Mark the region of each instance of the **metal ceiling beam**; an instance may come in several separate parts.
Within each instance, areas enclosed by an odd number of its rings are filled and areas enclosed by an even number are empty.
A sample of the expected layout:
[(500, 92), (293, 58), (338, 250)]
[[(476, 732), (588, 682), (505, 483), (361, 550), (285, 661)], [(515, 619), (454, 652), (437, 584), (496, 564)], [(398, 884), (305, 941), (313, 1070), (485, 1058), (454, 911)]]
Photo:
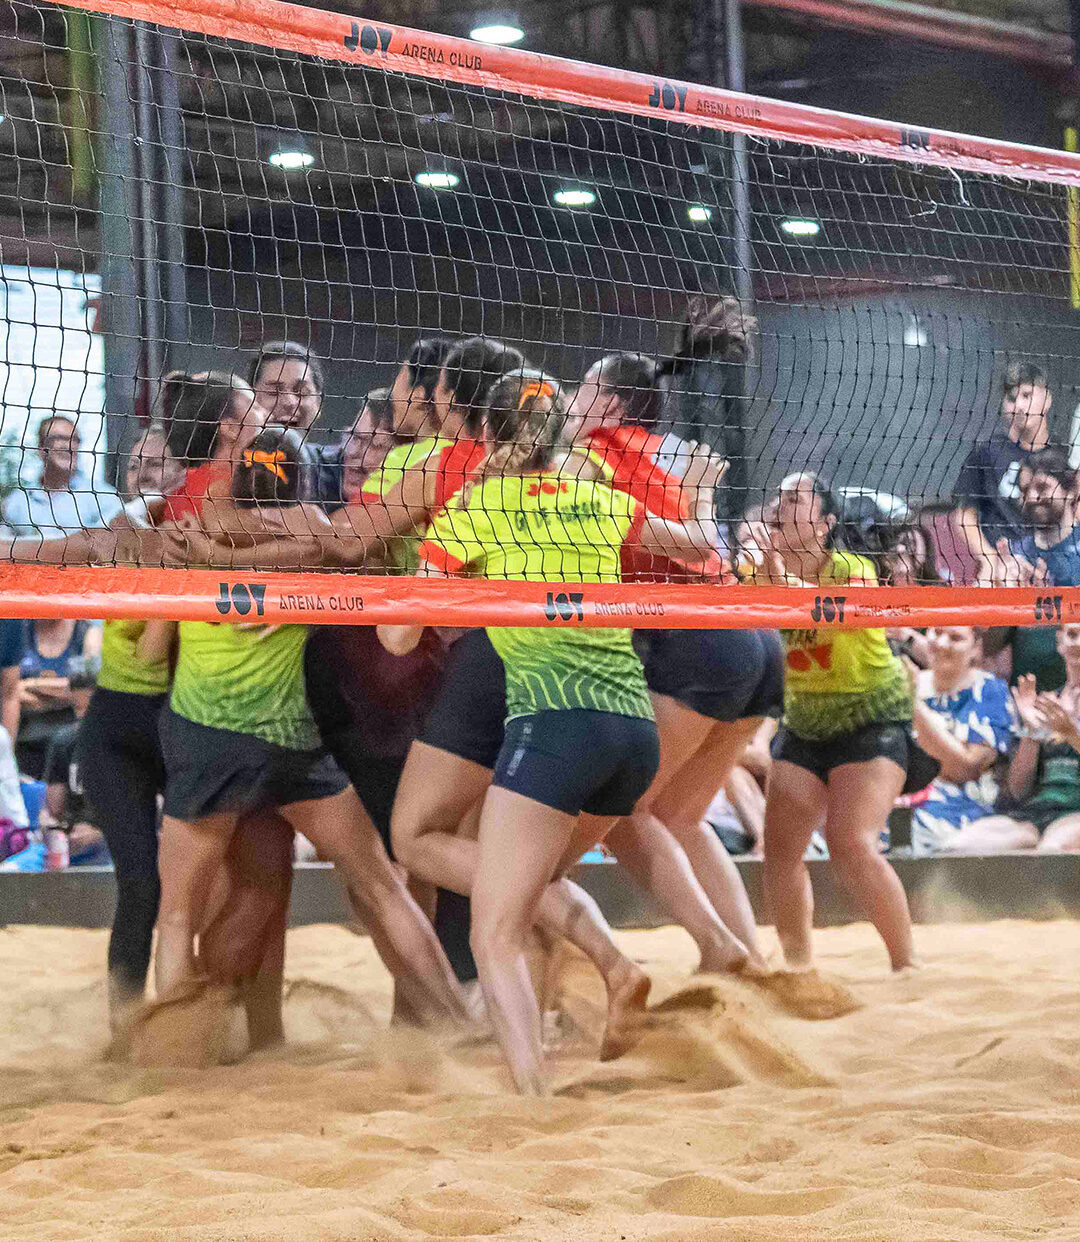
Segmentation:
[(898, 0), (743, 0), (750, 7), (775, 9), (810, 18), (828, 25), (870, 34), (890, 35), (939, 46), (978, 52), (1060, 72), (1070, 69), (1073, 62), (1073, 39), (1066, 35), (1039, 31), (1020, 25)]

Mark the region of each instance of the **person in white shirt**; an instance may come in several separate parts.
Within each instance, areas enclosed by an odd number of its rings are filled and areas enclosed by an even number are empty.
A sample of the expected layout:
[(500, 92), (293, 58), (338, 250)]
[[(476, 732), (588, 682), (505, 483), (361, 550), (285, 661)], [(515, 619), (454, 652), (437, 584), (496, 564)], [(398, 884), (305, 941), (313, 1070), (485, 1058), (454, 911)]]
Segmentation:
[(38, 453), (42, 462), (41, 480), (37, 485), (22, 485), (8, 495), (3, 506), (3, 520), (16, 536), (55, 538), (86, 528), (106, 526), (120, 511), (121, 503), (115, 492), (101, 484), (95, 484), (77, 468), (80, 443), (76, 422), (62, 415), (53, 415), (42, 420), (38, 430)]

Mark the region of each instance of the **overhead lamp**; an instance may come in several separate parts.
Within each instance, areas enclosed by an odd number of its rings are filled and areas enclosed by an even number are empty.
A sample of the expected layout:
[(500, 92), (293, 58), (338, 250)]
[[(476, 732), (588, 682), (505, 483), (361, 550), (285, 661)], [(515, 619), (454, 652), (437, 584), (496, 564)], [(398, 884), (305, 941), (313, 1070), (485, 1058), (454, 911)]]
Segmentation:
[(577, 188), (569, 187), (557, 190), (552, 194), (553, 201), (560, 206), (575, 208), (591, 206), (596, 200), (596, 194), (591, 190), (584, 188)]
[(518, 25), (494, 23), (490, 25), (483, 25), (475, 27), (470, 31), (470, 39), (484, 43), (498, 45), (511, 45), (520, 42), (524, 37), (524, 31)]
[(712, 217), (712, 209), (702, 204), (696, 204), (688, 206), (687, 215), (692, 222), (699, 223), (704, 223), (709, 221)]
[(499, 45), (511, 45), (520, 42), (524, 37), (525, 32), (521, 25), (517, 14), (511, 10), (490, 10), (476, 14), (470, 36), (473, 40), (485, 43)]
[(790, 237), (808, 238), (817, 236), (820, 231), (820, 223), (816, 220), (804, 217), (795, 217), (781, 220), (779, 228)]
[(286, 171), (293, 171), (311, 166), (315, 161), (315, 157), (308, 151), (296, 149), (286, 149), (272, 153), (269, 157), (269, 162), (274, 166)]
[(460, 177), (455, 173), (443, 170), (425, 170), (415, 174), (414, 181), (418, 186), (439, 190), (454, 189), (460, 182)]

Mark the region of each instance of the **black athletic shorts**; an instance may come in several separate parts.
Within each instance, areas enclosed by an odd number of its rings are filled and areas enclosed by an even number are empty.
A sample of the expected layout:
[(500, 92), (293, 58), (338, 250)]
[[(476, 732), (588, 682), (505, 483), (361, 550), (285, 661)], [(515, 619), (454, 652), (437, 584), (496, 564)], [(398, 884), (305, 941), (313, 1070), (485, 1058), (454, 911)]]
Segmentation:
[(635, 644), (643, 663), (649, 690), (672, 698), (696, 713), (720, 722), (779, 714), (783, 704), (784, 662), (779, 636), (771, 631), (739, 630), (670, 630), (635, 631)]
[(784, 726), (770, 744), (772, 757), (802, 767), (826, 783), (832, 769), (846, 764), (864, 762), (880, 757), (892, 760), (908, 774), (902, 793), (913, 793), (925, 788), (938, 773), (941, 766), (916, 743), (909, 722), (889, 722), (869, 725), (824, 741), (811, 741), (800, 737)]
[(494, 768), (503, 743), (506, 711), (505, 672), (503, 664), (484, 630), (473, 630), (462, 636), (452, 647), (440, 690), (426, 720), (420, 739), (426, 744), (488, 768)]
[(217, 812), (247, 813), (335, 796), (346, 788), (348, 781), (333, 759), (323, 751), (298, 751), (278, 746), (256, 736), (214, 728), (188, 720), (167, 708), (161, 713), (161, 737), (166, 773), (164, 813), (189, 823)]
[(513, 791), (571, 816), (583, 811), (598, 816), (628, 816), (654, 779), (659, 763), (659, 739), (654, 721), (592, 710), (551, 710), (507, 721), (504, 742), (495, 766), (493, 785)]
[(1074, 815), (1080, 813), (1080, 808), (1036, 802), (1029, 802), (1010, 806), (1002, 812), (1014, 820), (1033, 824), (1041, 836), (1054, 821), (1067, 815)]

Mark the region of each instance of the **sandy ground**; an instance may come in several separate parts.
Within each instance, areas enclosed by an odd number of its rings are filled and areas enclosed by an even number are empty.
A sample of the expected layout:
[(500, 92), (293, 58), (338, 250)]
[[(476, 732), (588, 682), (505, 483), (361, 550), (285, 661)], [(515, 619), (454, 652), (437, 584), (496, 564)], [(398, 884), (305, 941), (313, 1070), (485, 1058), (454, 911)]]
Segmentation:
[(837, 1020), (812, 1022), (794, 1018), (747, 984), (686, 985), (696, 957), (679, 929), (624, 934), (623, 945), (652, 972), (658, 1001), (675, 994), (636, 1053), (608, 1067), (590, 1060), (599, 1028), (598, 994), (587, 971), (570, 964), (566, 1000), (581, 1032), (552, 1061), (558, 1094), (539, 1103), (512, 1097), (491, 1048), (440, 1049), (424, 1038), (385, 1034), (390, 988), (368, 942), (340, 928), (316, 927), (290, 933), (289, 1050), (208, 1071), (140, 1071), (104, 1063), (103, 933), (57, 929), (0, 929), (0, 1239), (9, 1242), (95, 1241), (316, 1242), (467, 1237), (608, 1242), (787, 1239), (949, 1240), (1080, 1238), (1080, 925), (1064, 921), (922, 928), (917, 937), (927, 968), (906, 978), (886, 978), (882, 950), (865, 925), (818, 933), (822, 967), (850, 983), (864, 1007)]

